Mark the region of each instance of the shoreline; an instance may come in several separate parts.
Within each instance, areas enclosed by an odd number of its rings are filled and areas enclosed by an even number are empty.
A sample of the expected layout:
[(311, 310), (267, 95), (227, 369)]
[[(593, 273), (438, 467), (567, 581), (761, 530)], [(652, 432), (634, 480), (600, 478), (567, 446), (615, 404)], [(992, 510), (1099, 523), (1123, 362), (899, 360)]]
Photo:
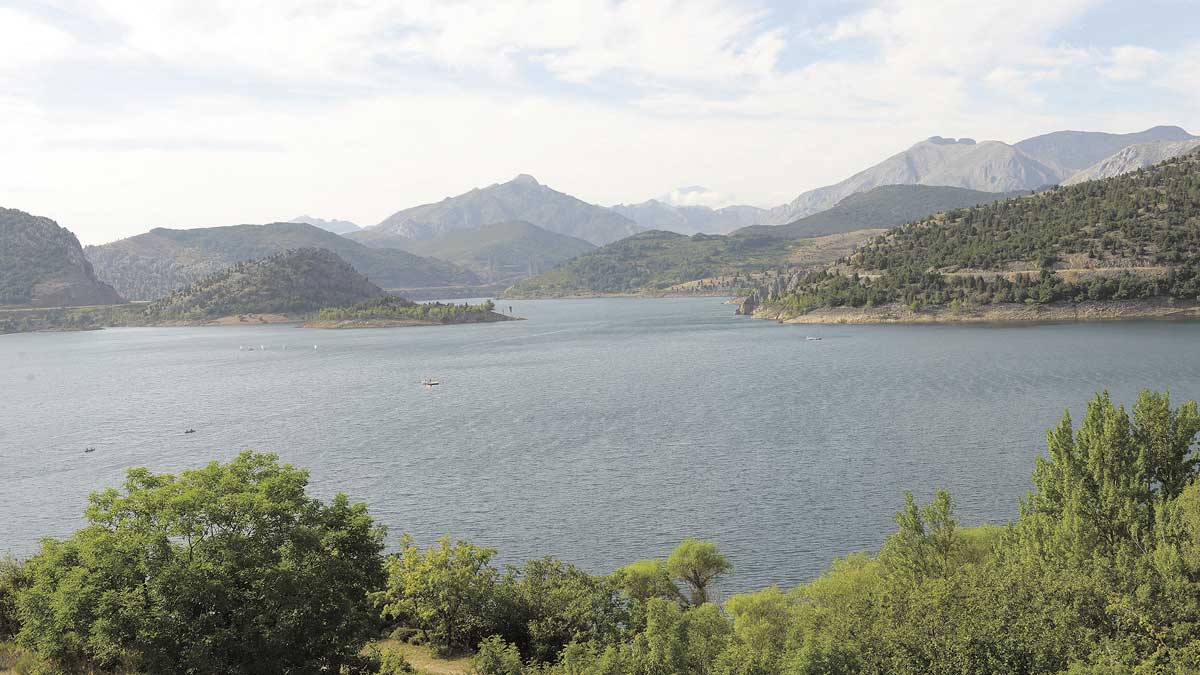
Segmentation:
[(751, 318), (772, 320), (788, 324), (928, 324), (998, 323), (1021, 324), (1052, 322), (1082, 322), (1136, 320), (1200, 320), (1200, 303), (1179, 304), (1162, 301), (1134, 300), (1105, 302), (1093, 301), (1065, 304), (1029, 305), (1012, 303), (966, 308), (923, 308), (915, 311), (910, 307), (902, 305), (890, 305), (872, 308), (821, 308), (802, 315), (789, 315), (786, 310), (764, 307), (757, 309), (751, 314)]

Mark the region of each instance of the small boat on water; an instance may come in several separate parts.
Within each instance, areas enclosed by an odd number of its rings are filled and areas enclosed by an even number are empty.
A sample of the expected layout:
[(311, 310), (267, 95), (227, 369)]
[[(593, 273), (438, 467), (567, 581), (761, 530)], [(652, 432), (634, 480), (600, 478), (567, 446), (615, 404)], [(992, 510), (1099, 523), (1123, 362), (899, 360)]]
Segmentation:
[(84, 451), (85, 454), (94, 452), (97, 449), (94, 447), (86, 447)]
[(434, 378), (430, 377), (424, 377), (421, 381), (421, 385), (428, 387), (439, 385), (440, 381)]
[(196, 433), (195, 429), (188, 428), (184, 433), (185, 435), (188, 434), (192, 434)]
[(808, 341), (820, 341), (824, 338), (817, 336), (807, 336), (806, 339)]

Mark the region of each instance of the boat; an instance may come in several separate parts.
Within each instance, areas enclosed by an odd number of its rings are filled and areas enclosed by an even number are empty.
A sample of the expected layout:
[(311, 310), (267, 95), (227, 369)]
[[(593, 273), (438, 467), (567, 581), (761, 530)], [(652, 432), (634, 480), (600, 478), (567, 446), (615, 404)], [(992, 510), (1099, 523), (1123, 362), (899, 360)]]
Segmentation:
[(434, 386), (440, 384), (439, 380), (431, 377), (424, 377), (421, 381), (421, 385), (428, 387)]
[(94, 447), (89, 447), (84, 450), (84, 454), (93, 452), (97, 449)]
[(188, 429), (183, 433), (186, 434), (192, 434), (196, 433), (195, 429)]
[(807, 336), (806, 339), (808, 341), (820, 341), (824, 338), (817, 336)]

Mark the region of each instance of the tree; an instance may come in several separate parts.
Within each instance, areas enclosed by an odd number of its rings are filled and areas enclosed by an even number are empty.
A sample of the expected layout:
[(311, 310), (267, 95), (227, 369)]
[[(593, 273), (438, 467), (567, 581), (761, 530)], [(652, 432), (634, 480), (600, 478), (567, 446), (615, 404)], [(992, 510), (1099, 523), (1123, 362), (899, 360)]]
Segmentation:
[(452, 545), (448, 537), (441, 538), (437, 547), (422, 551), (406, 533), (401, 541), (401, 550), (387, 561), (387, 585), (382, 597), (384, 618), (406, 620), (425, 631), (443, 653), (476, 645), (490, 627), (488, 620), (494, 610), (493, 605), (497, 592), (498, 571), (489, 562), (496, 553), (494, 549), (476, 546), (461, 540)]
[(684, 582), (689, 587), (692, 605), (700, 605), (709, 601), (708, 590), (710, 584), (720, 575), (732, 569), (731, 563), (717, 551), (715, 544), (698, 540), (693, 538), (689, 538), (682, 541), (669, 556), (666, 565), (667, 571), (671, 576)]
[(17, 612), (17, 592), (27, 584), (24, 566), (16, 560), (10, 557), (0, 558), (0, 643), (13, 639), (19, 632), (20, 624)]
[(552, 558), (528, 560), (522, 567), (510, 566), (499, 585), (499, 606), (493, 629), (517, 647), (528, 661), (540, 663), (554, 662), (565, 645), (575, 641), (611, 642), (617, 638), (622, 627), (629, 622), (628, 603), (622, 598), (613, 579), (592, 576), (573, 566)]
[(18, 593), (21, 644), (68, 673), (125, 668), (147, 673), (276, 673), (333, 671), (355, 660), (376, 626), (367, 595), (383, 581), (382, 528), (375, 525), (362, 504), (351, 505), (343, 494), (327, 505), (305, 495), (308, 473), (279, 463), (274, 455), (245, 453), (226, 465), (217, 463), (176, 476), (132, 468), (122, 489), (93, 493), (85, 515), (89, 524), (64, 541), (45, 540), (41, 551), (27, 562), (28, 585)]
[(515, 645), (508, 644), (498, 636), (493, 636), (482, 641), (479, 645), (477, 653), (471, 659), (472, 671), (473, 675), (522, 675), (526, 672), (519, 651)]

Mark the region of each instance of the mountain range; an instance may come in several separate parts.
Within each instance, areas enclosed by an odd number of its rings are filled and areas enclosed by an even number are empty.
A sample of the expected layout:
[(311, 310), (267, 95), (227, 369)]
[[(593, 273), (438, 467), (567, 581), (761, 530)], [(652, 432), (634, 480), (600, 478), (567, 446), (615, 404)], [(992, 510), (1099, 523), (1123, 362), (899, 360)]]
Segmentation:
[(702, 205), (677, 205), (661, 199), (652, 199), (634, 204), (617, 204), (610, 208), (646, 229), (665, 230), (687, 235), (700, 233), (711, 234), (724, 234), (739, 228), (760, 223), (766, 210), (748, 205), (732, 205), (716, 209)]
[(524, 221), (553, 232), (581, 239), (596, 245), (602, 245), (625, 237), (642, 230), (636, 223), (614, 211), (578, 199), (541, 184), (530, 175), (522, 174), (508, 182), (475, 189), (463, 194), (434, 203), (417, 206), (397, 212), (377, 225), (349, 235), (353, 239), (371, 245), (385, 245), (388, 240), (396, 238), (414, 240), (430, 239), (451, 231), (472, 229), (504, 222)]
[(329, 220), (303, 215), (286, 222), (297, 223), (306, 223), (336, 234), (344, 234), (361, 230), (360, 226), (352, 222), (344, 220)]
[(115, 304), (124, 301), (114, 288), (98, 279), (76, 236), (49, 218), (35, 216), (19, 210), (0, 208), (0, 305), (13, 305), (39, 307)]
[(1198, 139), (1179, 127), (1158, 126), (1139, 133), (1117, 134), (1094, 132), (1061, 131), (1030, 138), (1011, 145), (998, 141), (977, 142), (971, 138), (951, 139), (934, 136), (838, 183), (803, 193), (788, 204), (770, 209), (764, 218), (765, 224), (782, 225), (829, 208), (849, 195), (883, 185), (915, 184), (958, 187), (991, 192), (1031, 190), (1067, 181), (1077, 173), (1132, 145), (1151, 143), (1173, 143)]
[(455, 230), (443, 233), (431, 239), (418, 240), (388, 239), (387, 243), (419, 255), (449, 261), (472, 271), (483, 280), (491, 282), (509, 282), (548, 270), (564, 262), (596, 248), (593, 244), (577, 238), (555, 233), (524, 221), (512, 221), (466, 230)]
[(322, 248), (336, 253), (375, 283), (388, 288), (450, 286), (479, 283), (473, 273), (449, 262), (417, 256), (402, 250), (369, 247), (306, 223), (272, 223), (263, 225), (247, 225), (179, 230), (157, 228), (146, 233), (100, 246), (87, 246), (86, 253), (94, 265), (98, 277), (110, 283), (130, 300), (154, 300), (241, 261), (261, 258), (291, 249)]

